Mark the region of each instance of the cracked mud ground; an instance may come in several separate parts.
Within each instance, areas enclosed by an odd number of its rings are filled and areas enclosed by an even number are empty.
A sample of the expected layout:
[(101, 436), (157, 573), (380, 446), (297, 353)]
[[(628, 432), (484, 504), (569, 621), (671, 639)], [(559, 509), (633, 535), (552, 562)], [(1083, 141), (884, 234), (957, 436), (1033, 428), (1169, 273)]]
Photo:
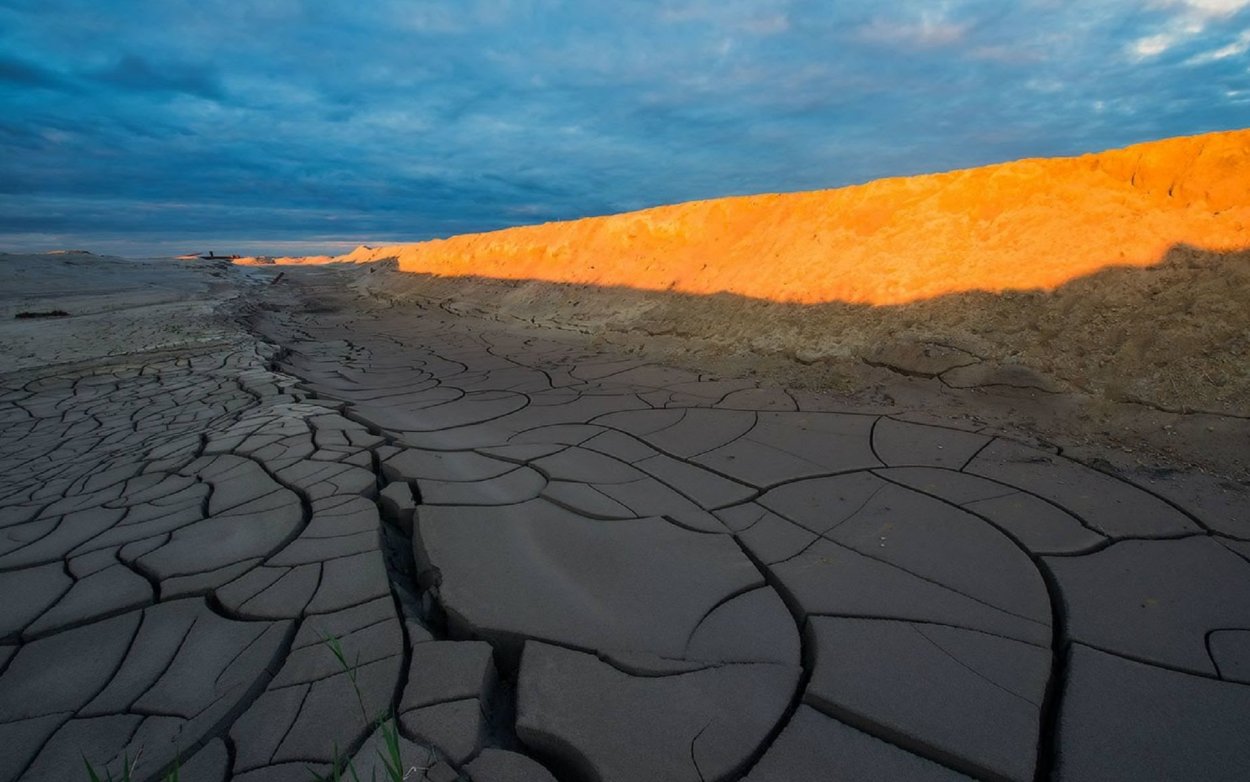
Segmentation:
[[(115, 774), (136, 757), (135, 779), (156, 780), (177, 763), (183, 782), (313, 779), (344, 754), (368, 777), (377, 746), (374, 717), (395, 715), (412, 780), (552, 780), (1062, 779), (1247, 779), (1250, 761), (1250, 523), (1243, 506), (1137, 485), (1046, 450), (986, 434), (851, 410), (833, 399), (661, 366), (543, 334), (434, 310), (319, 308), (308, 302), (342, 300), (342, 282), (332, 271), (294, 270), (279, 285), (253, 285), (235, 305), (246, 327), (215, 343), (6, 373), (0, 387), (0, 780), (86, 780), (83, 758)], [(324, 638), (339, 638), (349, 675)]]

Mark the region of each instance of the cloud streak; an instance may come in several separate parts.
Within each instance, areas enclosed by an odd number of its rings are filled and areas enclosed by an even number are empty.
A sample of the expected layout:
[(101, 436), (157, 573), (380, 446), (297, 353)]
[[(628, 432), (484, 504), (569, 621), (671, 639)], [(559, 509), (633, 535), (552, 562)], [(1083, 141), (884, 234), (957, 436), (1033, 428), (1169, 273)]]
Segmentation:
[(1110, 0), (1104, 3), (977, 0), (824, 3), (813, 0), (681, 0), (612, 4), (540, 0), (383, 0), (351, 6), (293, 1), (252, 4), (215, 0), (119, 1), (9, 0), (0, 9), (0, 249), (55, 243), (147, 249), (214, 240), (216, 249), (298, 241), (409, 240), (733, 194), (809, 189), (1035, 155), (1072, 154), (1166, 136), (1238, 127), (1247, 115), (1250, 0)]

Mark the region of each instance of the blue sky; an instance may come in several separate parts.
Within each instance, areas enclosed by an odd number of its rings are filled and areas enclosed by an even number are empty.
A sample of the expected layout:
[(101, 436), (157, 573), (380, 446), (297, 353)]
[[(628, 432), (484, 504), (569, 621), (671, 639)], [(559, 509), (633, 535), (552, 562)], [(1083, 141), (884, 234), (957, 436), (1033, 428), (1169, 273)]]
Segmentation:
[(978, 0), (943, 2), (485, 0), (371, 0), (367, 2), (198, 0), (0, 0), (0, 250), (78, 247), (133, 255), (198, 250), (283, 253), (335, 250), (363, 242), (405, 241), (724, 195), (834, 187), (883, 177), (957, 168), (1022, 157), (1077, 154), (1155, 138), (1250, 126), (1250, 0)]

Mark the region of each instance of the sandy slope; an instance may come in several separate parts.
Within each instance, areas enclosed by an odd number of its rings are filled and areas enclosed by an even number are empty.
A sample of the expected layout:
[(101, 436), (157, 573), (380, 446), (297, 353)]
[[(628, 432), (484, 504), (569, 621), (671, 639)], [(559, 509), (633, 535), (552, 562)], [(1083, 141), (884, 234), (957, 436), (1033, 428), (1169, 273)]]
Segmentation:
[(955, 172), (880, 181), (836, 190), (719, 199), (660, 207), (632, 213), (504, 230), (408, 245), (358, 249), (340, 260), (361, 261), (397, 258), (401, 270), (447, 276), (473, 275), (701, 294), (724, 292), (782, 302), (900, 304), (962, 291), (1046, 290), (1113, 265), (1144, 266), (1159, 262), (1169, 249), (1181, 243), (1215, 251), (1250, 248), (1250, 129), (1165, 140), (1074, 158), (1026, 160)]

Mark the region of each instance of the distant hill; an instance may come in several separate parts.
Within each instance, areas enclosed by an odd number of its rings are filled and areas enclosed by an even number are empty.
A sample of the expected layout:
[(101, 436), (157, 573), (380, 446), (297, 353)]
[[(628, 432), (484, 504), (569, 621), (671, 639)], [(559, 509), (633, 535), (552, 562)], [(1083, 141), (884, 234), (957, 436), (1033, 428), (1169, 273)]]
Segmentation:
[(895, 305), (957, 292), (1050, 289), (1110, 266), (1146, 266), (1160, 262), (1171, 247), (1183, 244), (1216, 252), (1250, 247), (1250, 129), (1163, 140), (1074, 158), (1030, 159), (946, 173), (883, 180), (832, 190), (726, 198), (664, 206), (622, 214), (515, 228), (406, 245), (358, 249), (335, 260), (361, 262), (397, 257), (400, 270), (447, 276), (479, 276), (705, 294), (722, 292), (791, 303), (845, 302)]

